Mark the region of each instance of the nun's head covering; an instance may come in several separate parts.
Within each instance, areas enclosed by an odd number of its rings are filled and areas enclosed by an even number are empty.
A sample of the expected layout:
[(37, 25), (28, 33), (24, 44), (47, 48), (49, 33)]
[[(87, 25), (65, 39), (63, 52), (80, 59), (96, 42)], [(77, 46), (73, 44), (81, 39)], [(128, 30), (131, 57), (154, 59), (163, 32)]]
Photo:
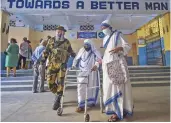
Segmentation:
[(90, 39), (85, 39), (84, 42), (84, 44), (89, 44), (91, 47), (92, 53), (93, 51), (95, 55), (96, 54), (97, 57), (100, 58), (101, 58), (101, 55), (99, 51), (98, 51), (93, 43), (94, 42)]
[(106, 20), (101, 23), (101, 27), (104, 26), (111, 29), (112, 31), (112, 26), (110, 25), (112, 25), (110, 20)]
[(92, 41), (89, 39), (85, 39), (84, 41), (84, 45), (88, 45), (88, 46), (92, 47)]

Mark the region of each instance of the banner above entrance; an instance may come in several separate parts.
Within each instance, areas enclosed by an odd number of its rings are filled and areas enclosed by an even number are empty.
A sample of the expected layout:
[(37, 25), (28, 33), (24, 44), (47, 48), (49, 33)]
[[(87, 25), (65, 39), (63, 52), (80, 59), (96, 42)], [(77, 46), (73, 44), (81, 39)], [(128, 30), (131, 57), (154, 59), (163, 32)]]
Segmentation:
[(29, 13), (29, 12), (34, 14), (39, 13), (46, 13), (53, 12), (51, 13), (62, 12), (93, 12), (101, 14), (106, 13), (110, 14), (114, 13), (121, 14), (160, 14), (166, 12), (170, 10), (169, 5), (169, 0), (2, 0), (2, 6), (8, 11), (14, 13)]

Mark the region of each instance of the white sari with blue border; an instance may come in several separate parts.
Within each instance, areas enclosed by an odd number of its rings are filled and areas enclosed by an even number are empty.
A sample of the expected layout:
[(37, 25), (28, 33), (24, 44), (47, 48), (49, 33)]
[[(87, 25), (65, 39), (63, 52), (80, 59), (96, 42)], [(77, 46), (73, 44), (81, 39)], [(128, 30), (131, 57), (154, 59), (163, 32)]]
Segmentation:
[[(77, 77), (77, 80), (78, 82), (88, 82), (88, 86), (89, 87), (97, 86), (99, 85), (99, 81), (98, 74), (99, 71), (93, 71), (88, 73), (84, 71), (90, 71), (96, 63), (97, 67), (97, 61), (102, 58), (101, 57), (100, 53), (97, 50), (85, 51), (83, 47), (78, 53), (78, 54), (74, 60), (73, 64), (77, 64), (76, 63), (79, 59), (79, 68), (83, 73), (80, 74), (85, 74), (89, 74), (89, 77), (87, 80), (87, 78), (81, 78)], [(83, 108), (85, 105), (86, 86), (85, 84), (78, 84), (77, 88), (78, 98), (78, 107)], [(92, 104), (96, 105), (97, 104), (97, 100), (99, 91), (99, 88), (95, 88), (93, 89), (89, 89), (88, 92), (88, 106), (92, 105)], [(89, 80), (89, 83), (88, 81), (89, 78)]]
[[(133, 113), (133, 105), (132, 92), (130, 80), (128, 74), (127, 82), (124, 84), (117, 85), (113, 84), (108, 75), (107, 68), (107, 63), (111, 62), (114, 58), (109, 52), (111, 50), (114, 48), (115, 48), (116, 38), (119, 33), (117, 32), (115, 32), (111, 37), (109, 42), (106, 48), (103, 59), (102, 63), (103, 75), (103, 98), (106, 114), (109, 115), (115, 114), (120, 118), (118, 119), (122, 120), (124, 115), (132, 115)], [(120, 34), (118, 37), (118, 42), (117, 46), (119, 47), (123, 47), (123, 52), (119, 53), (122, 55), (127, 55), (131, 47), (122, 37)], [(105, 44), (107, 40), (105, 39), (103, 44)], [(123, 64), (123, 61), (120, 61), (121, 65)], [(125, 67), (122, 68), (125, 69)]]

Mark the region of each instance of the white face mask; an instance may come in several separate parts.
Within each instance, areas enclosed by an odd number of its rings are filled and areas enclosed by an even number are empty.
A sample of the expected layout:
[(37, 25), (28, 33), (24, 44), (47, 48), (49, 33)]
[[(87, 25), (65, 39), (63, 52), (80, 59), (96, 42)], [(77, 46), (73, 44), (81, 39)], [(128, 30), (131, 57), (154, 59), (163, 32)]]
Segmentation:
[(111, 34), (111, 30), (108, 28), (104, 29), (101, 31), (106, 35), (110, 35)]

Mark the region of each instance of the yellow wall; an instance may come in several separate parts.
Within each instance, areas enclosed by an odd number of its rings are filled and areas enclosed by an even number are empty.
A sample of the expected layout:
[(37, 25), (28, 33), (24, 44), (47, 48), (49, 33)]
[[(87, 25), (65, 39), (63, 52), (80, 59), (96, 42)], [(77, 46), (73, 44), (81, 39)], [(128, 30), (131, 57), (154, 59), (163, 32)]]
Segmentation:
[[(157, 17), (147, 23), (141, 27), (142, 28), (137, 29), (137, 42), (138, 40), (138, 39), (143, 38), (147, 40), (150, 40), (149, 37), (153, 39), (158, 38), (162, 38), (163, 36), (164, 40), (164, 44), (166, 52), (168, 50), (170, 50), (170, 12), (169, 12), (165, 14)], [(150, 28), (152, 27), (152, 30), (153, 34), (150, 34), (149, 29)], [(167, 30), (167, 26), (168, 28), (168, 33)]]
[(132, 57), (133, 63), (133, 65), (137, 65), (138, 64), (137, 57), (137, 45), (138, 47), (137, 40), (137, 34), (135, 31), (135, 33), (128, 35), (126, 35), (124, 36), (126, 41), (128, 41), (128, 42), (132, 47), (128, 55), (128, 57)]
[[(17, 39), (19, 45), (22, 41), (23, 37), (27, 37), (31, 42), (31, 43), (33, 50), (39, 45), (39, 41), (42, 37), (43, 39), (47, 38), (48, 35), (53, 36), (55, 36), (55, 31), (45, 31), (41, 32), (39, 31), (35, 31), (35, 30), (23, 27), (10, 27), (9, 39), (12, 38), (12, 37)], [(67, 31), (65, 35), (65, 37), (69, 40), (70, 40), (72, 46), (75, 52), (78, 52), (81, 47), (83, 46), (83, 39), (77, 39), (71, 38), (70, 34), (74, 32), (72, 31)], [(133, 44), (131, 43), (136, 43), (136, 33), (129, 35), (124, 35), (125, 40), (127, 40), (131, 46)], [(104, 53), (104, 49), (99, 47), (103, 46), (102, 45), (102, 41), (103, 43), (102, 39), (92, 39), (96, 47), (102, 54)], [(129, 51), (131, 52), (127, 55), (133, 57), (133, 51)]]
[[(145, 27), (144, 26), (142, 27), (138, 29), (137, 29), (136, 33), (137, 31), (137, 40), (136, 38), (137, 42), (137, 55), (139, 55), (139, 51), (138, 47), (141, 47), (143, 45), (139, 45), (138, 42), (139, 39), (144, 39), (145, 41)], [(144, 48), (144, 45), (143, 46)]]
[[(164, 15), (161, 17), (162, 32), (161, 36), (164, 38), (164, 42), (165, 50), (166, 51), (170, 50), (170, 13), (168, 13)], [(167, 33), (167, 29), (168, 27), (168, 31)]]
[[(1, 34), (0, 38), (1, 46), (1, 52), (5, 51), (6, 47), (7, 49), (8, 39), (8, 32), (6, 35), (6, 30), (8, 29), (9, 21), (9, 17), (8, 13), (5, 12), (1, 10), (0, 13), (0, 23), (1, 21), (0, 28)], [(4, 28), (4, 24), (6, 24), (5, 32), (2, 33), (2, 29)]]
[(29, 29), (29, 34), (28, 38), (31, 42), (31, 43), (33, 50), (39, 45), (40, 39), (44, 36), (42, 32), (33, 30), (31, 29)]
[(28, 39), (29, 33), (29, 28), (21, 27), (16, 27), (18, 28), (14, 27), (10, 27), (10, 29), (8, 39), (9, 41), (12, 37), (13, 38), (17, 39), (17, 43), (19, 46), (22, 42), (24, 37), (27, 37)]
[[(23, 27), (10, 27), (10, 31), (8, 39), (12, 38), (16, 38), (19, 46), (22, 42), (23, 37), (27, 37), (31, 42), (31, 43), (33, 50), (39, 45), (39, 42), (41, 38), (46, 39), (48, 35), (53, 36), (55, 36), (55, 31), (45, 31), (41, 32), (39, 31), (35, 31), (35, 30)], [(78, 53), (78, 51), (83, 45), (83, 39), (74, 39), (70, 37), (70, 35), (71, 31), (67, 31), (65, 35), (65, 37), (69, 40), (70, 40), (72, 46), (76, 53), (77, 51)], [(94, 43), (98, 50), (100, 50), (101, 53), (103, 53), (103, 49), (100, 48), (100, 47), (102, 44), (102, 40), (100, 39), (92, 39)]]

